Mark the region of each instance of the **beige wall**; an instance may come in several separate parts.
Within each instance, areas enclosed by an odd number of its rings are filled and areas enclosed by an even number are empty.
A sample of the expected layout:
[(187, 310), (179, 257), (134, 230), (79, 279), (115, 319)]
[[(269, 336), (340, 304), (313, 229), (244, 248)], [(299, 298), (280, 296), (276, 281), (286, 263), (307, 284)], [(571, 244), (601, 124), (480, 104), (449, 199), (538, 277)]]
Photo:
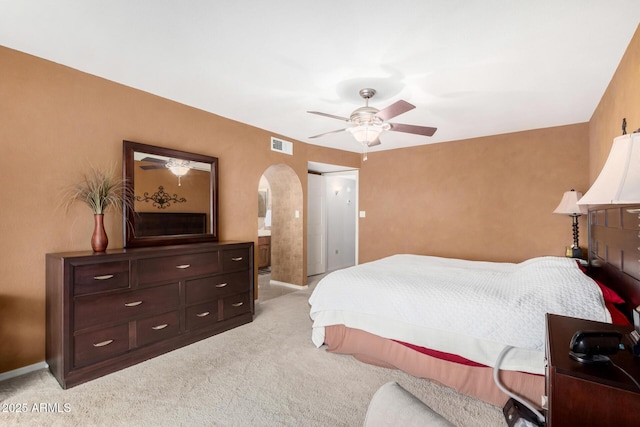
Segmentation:
[[(470, 259), (515, 262), (538, 255), (564, 255), (564, 248), (572, 243), (571, 221), (569, 217), (551, 214), (561, 200), (563, 192), (573, 189), (585, 191), (588, 183), (588, 124), (573, 125), (466, 140), (370, 154), (360, 170), (360, 209), (366, 211), (366, 218), (360, 218), (360, 261), (368, 261), (396, 253), (413, 253)], [(586, 228), (581, 243), (586, 243)]]
[[(305, 207), (302, 196), (307, 193), (303, 189), (298, 176), (287, 166), (283, 164), (270, 166), (264, 174), (269, 183), (271, 194), (272, 217), (270, 247), (271, 273), (271, 280), (293, 284), (306, 284), (306, 265), (304, 255), (304, 249), (303, 228)], [(299, 211), (299, 217), (295, 218), (295, 211)]]
[[(83, 205), (73, 206), (67, 214), (59, 207), (59, 195), (63, 187), (78, 180), (89, 165), (122, 169), (122, 140), (128, 140), (219, 157), (219, 235), (224, 240), (257, 241), (257, 193), (260, 177), (271, 165), (286, 164), (299, 178), (302, 188), (306, 188), (308, 160), (359, 167), (360, 155), (294, 142), (294, 156), (270, 151), (271, 133), (164, 99), (0, 46), (0, 130), (2, 184), (0, 188), (1, 211), (0, 304), (0, 373), (44, 360), (45, 306), (45, 253), (88, 250), (93, 226), (91, 211)], [(122, 247), (121, 214), (112, 212), (106, 215), (105, 222), (111, 248)], [(304, 281), (306, 263), (297, 277)], [(302, 244), (301, 259), (306, 259), (306, 245)]]
[[(76, 205), (67, 213), (58, 208), (60, 188), (76, 181), (87, 164), (121, 166), (122, 139), (216, 156), (220, 159), (220, 239), (225, 240), (249, 240), (257, 243), (257, 192), (260, 176), (272, 165), (287, 164), (300, 179), (306, 207), (307, 160), (360, 167), (360, 155), (294, 142), (294, 157), (269, 151), (270, 133), (30, 56), (0, 47), (0, 131), (2, 184), (0, 188), (1, 209), (0, 306), (0, 373), (44, 360), (44, 265), (45, 253), (88, 249), (93, 225), (89, 209)], [(640, 37), (637, 32), (615, 76), (589, 124), (565, 126), (370, 154), (360, 173), (360, 208), (368, 214), (360, 220), (360, 263), (398, 252), (409, 252), (474, 259), (517, 261), (537, 255), (563, 255), (564, 247), (572, 242), (570, 218), (551, 214), (566, 189), (584, 190), (594, 180), (607, 155), (613, 137), (619, 134), (619, 122), (626, 116), (630, 130), (640, 127), (640, 57)], [(113, 212), (105, 218), (112, 248), (122, 246), (120, 216)], [(303, 271), (306, 265), (306, 243), (302, 245)], [(582, 243), (586, 245), (586, 227), (582, 224)], [(303, 243), (306, 237), (306, 224), (303, 220)]]
[(622, 134), (621, 125), (622, 119), (626, 117), (628, 134), (640, 128), (640, 25), (639, 25), (605, 93), (595, 111), (589, 123), (590, 141), (590, 183), (596, 179), (606, 160), (615, 137)]

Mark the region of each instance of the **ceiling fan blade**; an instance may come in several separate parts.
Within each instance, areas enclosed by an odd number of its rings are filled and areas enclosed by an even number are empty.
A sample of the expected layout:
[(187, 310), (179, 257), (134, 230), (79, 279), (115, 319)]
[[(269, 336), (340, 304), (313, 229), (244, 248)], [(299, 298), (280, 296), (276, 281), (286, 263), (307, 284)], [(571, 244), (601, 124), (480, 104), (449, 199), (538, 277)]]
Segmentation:
[(390, 131), (402, 132), (427, 136), (432, 136), (436, 132), (437, 128), (431, 127), (427, 127), (412, 125), (405, 124), (389, 123), (390, 127)]
[(140, 168), (144, 170), (163, 169), (167, 166), (163, 165), (141, 165)]
[(320, 134), (309, 137), (310, 138), (316, 138), (329, 134), (342, 132), (347, 130), (346, 128), (344, 129), (340, 129), (328, 132), (327, 132)]
[(331, 115), (331, 114), (314, 111), (307, 111), (308, 113), (315, 114), (323, 116), (340, 120), (344, 121), (348, 121), (351, 119), (343, 117), (335, 115)]
[(411, 110), (417, 107), (403, 100), (400, 100), (383, 109), (376, 113), (376, 116), (385, 121)]
[(166, 160), (160, 159), (153, 157), (147, 157), (143, 158), (139, 161), (148, 162), (162, 163), (165, 164), (166, 162)]

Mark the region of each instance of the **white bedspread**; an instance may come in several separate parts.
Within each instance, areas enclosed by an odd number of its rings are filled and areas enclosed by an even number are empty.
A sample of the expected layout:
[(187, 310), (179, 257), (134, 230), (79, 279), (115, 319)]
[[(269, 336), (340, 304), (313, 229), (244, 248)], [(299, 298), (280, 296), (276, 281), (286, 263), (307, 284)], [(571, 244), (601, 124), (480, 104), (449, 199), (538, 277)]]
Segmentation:
[(516, 348), (508, 353), (500, 368), (540, 374), (544, 374), (545, 314), (550, 313), (607, 322), (611, 319), (598, 286), (578, 268), (575, 260), (558, 257), (539, 257), (517, 264), (470, 261), (417, 255), (395, 255), (383, 259), (330, 273), (318, 283), (309, 300), (311, 306), (310, 315), (313, 322), (312, 340), (319, 348), (323, 343), (325, 326), (341, 324), (388, 338), (458, 355), (488, 366), (493, 366), (501, 350), (508, 345)]

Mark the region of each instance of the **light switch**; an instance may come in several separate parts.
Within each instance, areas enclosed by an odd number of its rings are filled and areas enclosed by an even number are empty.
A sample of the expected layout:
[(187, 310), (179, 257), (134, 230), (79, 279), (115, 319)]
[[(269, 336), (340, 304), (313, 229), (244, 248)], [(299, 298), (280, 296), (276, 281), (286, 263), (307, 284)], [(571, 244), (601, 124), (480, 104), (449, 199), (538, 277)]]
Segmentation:
[(300, 212), (299, 210), (295, 210), (295, 218), (300, 218)]
[(366, 216), (366, 211), (359, 211), (359, 217), (361, 218), (365, 218)]

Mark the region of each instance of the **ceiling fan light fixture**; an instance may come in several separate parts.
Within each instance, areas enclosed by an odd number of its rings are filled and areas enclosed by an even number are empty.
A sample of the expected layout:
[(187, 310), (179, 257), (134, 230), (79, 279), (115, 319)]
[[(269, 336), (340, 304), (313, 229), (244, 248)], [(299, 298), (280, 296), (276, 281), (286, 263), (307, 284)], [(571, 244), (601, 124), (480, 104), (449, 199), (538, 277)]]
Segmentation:
[(376, 140), (383, 131), (388, 129), (388, 126), (376, 124), (361, 124), (356, 126), (355, 126), (348, 129), (355, 139), (359, 142), (366, 145)]
[(166, 164), (166, 166), (174, 175), (178, 177), (178, 185), (181, 186), (180, 178), (184, 176), (188, 173), (191, 168), (190, 161), (184, 160), (174, 159), (170, 159)]
[(428, 136), (432, 136), (438, 128), (387, 122), (391, 119), (415, 108), (415, 106), (403, 100), (399, 100), (381, 110), (368, 106), (369, 99), (375, 95), (376, 91), (370, 88), (366, 88), (359, 91), (360, 95), (365, 101), (365, 106), (359, 108), (353, 111), (349, 118), (334, 115), (315, 111), (307, 111), (310, 113), (341, 120), (352, 124), (348, 128), (327, 132), (309, 137), (314, 138), (347, 130), (352, 134), (355, 139), (366, 147), (376, 146), (381, 144), (379, 136), (383, 131), (390, 131), (407, 133)]

